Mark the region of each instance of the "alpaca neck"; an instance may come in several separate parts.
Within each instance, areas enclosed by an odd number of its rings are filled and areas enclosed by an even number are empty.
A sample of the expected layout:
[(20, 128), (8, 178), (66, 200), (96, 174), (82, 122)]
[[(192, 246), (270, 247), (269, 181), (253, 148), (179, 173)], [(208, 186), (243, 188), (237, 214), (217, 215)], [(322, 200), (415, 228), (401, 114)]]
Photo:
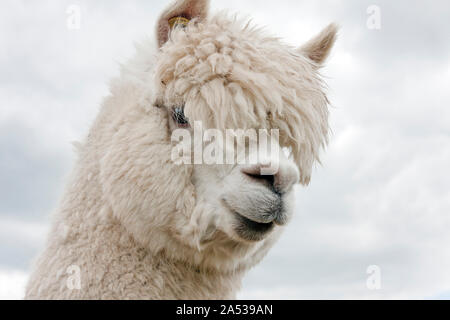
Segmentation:
[(160, 255), (156, 255), (154, 258), (161, 276), (165, 279), (171, 279), (171, 282), (166, 282), (166, 287), (162, 290), (164, 299), (236, 299), (236, 292), (241, 286), (242, 273), (226, 273), (210, 270), (202, 270), (196, 267), (190, 266), (182, 262), (172, 261), (168, 260)]
[[(116, 220), (107, 205), (98, 202), (101, 192), (95, 174), (82, 170), (76, 177), (74, 187), (69, 189), (64, 198), (59, 218), (52, 233), (51, 255), (65, 255), (60, 257), (60, 261), (71, 261), (70, 265), (76, 265), (81, 269), (82, 286), (81, 290), (71, 292), (68, 298), (97, 299), (121, 299), (125, 298), (142, 299), (234, 299), (236, 290), (240, 287), (242, 272), (224, 272), (213, 270), (204, 270), (170, 258), (163, 252), (154, 253), (139, 243), (135, 239), (120, 222)], [(105, 289), (105, 283), (112, 284)], [(69, 227), (61, 236), (63, 229)], [(69, 266), (63, 265), (64, 270)]]

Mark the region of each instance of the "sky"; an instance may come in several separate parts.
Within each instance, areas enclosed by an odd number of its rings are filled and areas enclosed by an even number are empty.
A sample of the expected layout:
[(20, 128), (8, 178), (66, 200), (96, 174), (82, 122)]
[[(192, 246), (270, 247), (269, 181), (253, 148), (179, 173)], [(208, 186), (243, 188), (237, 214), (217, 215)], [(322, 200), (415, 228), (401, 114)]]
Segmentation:
[[(264, 25), (269, 33), (282, 37), (286, 43), (300, 46), (333, 20), (341, 26), (338, 40), (326, 66), (322, 70), (329, 87), (331, 136), (329, 146), (322, 156), (322, 165), (316, 166), (310, 187), (296, 187), (296, 204), (294, 218), (279, 241), (262, 262), (248, 273), (238, 297), (247, 299), (450, 299), (450, 93), (450, 3), (445, 0), (425, 1), (329, 0), (303, 1), (212, 0), (212, 12), (227, 9), (252, 18), (255, 24)], [(3, 0), (0, 4), (0, 299), (21, 299), (33, 259), (42, 248), (49, 227), (50, 215), (55, 209), (75, 158), (71, 142), (83, 139), (95, 117), (101, 101), (108, 93), (108, 81), (118, 74), (119, 66), (134, 54), (134, 43), (153, 35), (156, 18), (168, 1), (144, 0), (76, 0)], [(75, 30), (69, 22), (73, 5), (80, 9), (80, 28)]]

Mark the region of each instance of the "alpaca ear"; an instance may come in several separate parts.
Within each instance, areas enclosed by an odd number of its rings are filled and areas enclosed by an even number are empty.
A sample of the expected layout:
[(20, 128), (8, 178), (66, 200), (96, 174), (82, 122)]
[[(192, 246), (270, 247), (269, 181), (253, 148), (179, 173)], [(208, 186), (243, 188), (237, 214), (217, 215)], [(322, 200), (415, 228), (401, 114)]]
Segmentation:
[(329, 25), (316, 36), (305, 44), (300, 47), (299, 51), (313, 61), (319, 65), (323, 64), (326, 59), (331, 51), (337, 37), (338, 26), (333, 23)]
[[(209, 9), (209, 0), (176, 0), (161, 14), (159, 19), (156, 32), (157, 32), (157, 39), (160, 48), (168, 41), (170, 31), (173, 26), (177, 24), (185, 24), (186, 22), (195, 18), (202, 20), (206, 19)], [(178, 19), (172, 19), (174, 18), (180, 18)]]

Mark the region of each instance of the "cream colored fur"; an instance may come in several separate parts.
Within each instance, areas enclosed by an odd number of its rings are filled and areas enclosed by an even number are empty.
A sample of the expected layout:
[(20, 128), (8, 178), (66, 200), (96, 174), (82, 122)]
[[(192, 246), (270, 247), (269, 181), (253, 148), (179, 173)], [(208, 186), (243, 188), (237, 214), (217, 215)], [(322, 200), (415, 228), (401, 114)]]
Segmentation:
[[(261, 260), (278, 237), (293, 208), (292, 185), (298, 181), (306, 185), (309, 181), (313, 164), (327, 140), (328, 128), (327, 100), (318, 70), (334, 42), (337, 27), (332, 25), (305, 46), (298, 49), (283, 44), (279, 39), (267, 36), (260, 30), (224, 14), (207, 16), (208, 1), (202, 0), (176, 1), (163, 13), (157, 26), (157, 46), (150, 42), (138, 46), (136, 56), (123, 69), (120, 77), (111, 83), (111, 96), (105, 100), (88, 136), (78, 150), (78, 160), (54, 219), (45, 249), (37, 260), (26, 290), (26, 299), (211, 299), (234, 298), (246, 271)], [(277, 224), (273, 230), (259, 239), (243, 239), (234, 231), (238, 222), (230, 212), (230, 208), (253, 220), (266, 219), (258, 214), (271, 199), (272, 193), (242, 173), (243, 168), (236, 165), (176, 165), (171, 159), (171, 133), (175, 126), (170, 115), (171, 107), (185, 104), (185, 112), (190, 121), (199, 120), (208, 128), (280, 128), (280, 147), (290, 148), (293, 159), (280, 155), (278, 183), (283, 192), (283, 213), (286, 219)], [(176, 15), (192, 19), (186, 29), (177, 28), (170, 33), (167, 20)], [(81, 289), (68, 287), (70, 266), (80, 267)]]

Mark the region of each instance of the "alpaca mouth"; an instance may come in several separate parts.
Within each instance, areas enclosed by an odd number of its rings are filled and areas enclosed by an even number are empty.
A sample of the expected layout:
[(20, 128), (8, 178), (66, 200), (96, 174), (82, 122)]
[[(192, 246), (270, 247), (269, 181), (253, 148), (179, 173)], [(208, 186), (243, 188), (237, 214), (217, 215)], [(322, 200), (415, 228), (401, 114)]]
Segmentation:
[(239, 222), (235, 228), (236, 233), (242, 238), (249, 241), (258, 241), (263, 239), (265, 235), (271, 231), (274, 227), (274, 222), (264, 223), (257, 222), (247, 218), (238, 213), (234, 211), (233, 212)]

